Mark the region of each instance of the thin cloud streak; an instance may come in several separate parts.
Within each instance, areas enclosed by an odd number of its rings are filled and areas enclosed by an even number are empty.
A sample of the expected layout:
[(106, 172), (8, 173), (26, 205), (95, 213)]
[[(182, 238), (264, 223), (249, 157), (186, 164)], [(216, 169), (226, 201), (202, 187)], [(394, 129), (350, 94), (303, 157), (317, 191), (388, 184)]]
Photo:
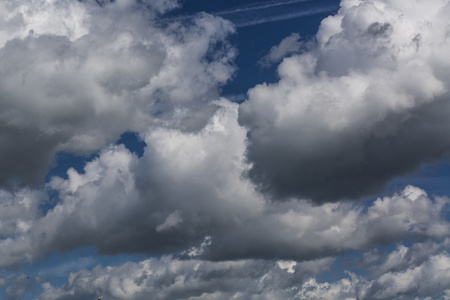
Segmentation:
[(286, 5), (294, 4), (304, 2), (309, 2), (313, 0), (292, 0), (290, 1), (282, 1), (264, 2), (263, 4), (255, 5), (247, 5), (238, 7), (228, 10), (221, 11), (221, 12), (213, 13), (211, 14), (222, 16), (230, 14), (246, 12), (251, 12), (264, 9), (276, 7)]
[[(238, 28), (247, 27), (267, 23), (283, 21), (323, 13), (336, 11), (339, 7), (337, 5), (327, 6), (323, 5), (308, 9), (303, 6), (299, 7), (297, 4), (309, 2), (313, 0), (291, 0), (289, 1), (279, 1), (267, 2), (257, 5), (245, 5), (222, 11), (214, 12), (208, 12), (208, 14), (225, 18), (232, 22)], [(198, 14), (193, 15), (183, 16), (163, 19), (162, 22), (179, 21), (194, 19)], [(269, 14), (267, 9), (275, 8), (275, 6), (279, 8), (277, 12), (271, 11)]]
[(321, 8), (317, 8), (298, 12), (282, 14), (283, 15), (272, 16), (251, 20), (247, 20), (241, 23), (239, 22), (233, 22), (237, 28), (247, 27), (262, 24), (283, 21), (303, 17), (309, 16), (322, 13), (331, 12), (337, 9), (334, 7), (323, 7)]

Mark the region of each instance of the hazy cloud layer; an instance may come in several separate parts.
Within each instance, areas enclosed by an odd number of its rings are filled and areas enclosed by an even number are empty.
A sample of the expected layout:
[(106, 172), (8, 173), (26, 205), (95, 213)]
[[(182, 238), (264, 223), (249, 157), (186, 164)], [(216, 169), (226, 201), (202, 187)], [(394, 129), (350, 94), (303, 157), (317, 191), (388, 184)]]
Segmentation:
[[(97, 150), (116, 139), (126, 130), (141, 131), (154, 122), (186, 130), (196, 130), (204, 125), (214, 110), (204, 104), (217, 96), (220, 86), (226, 82), (234, 72), (233, 60), (236, 53), (224, 38), (235, 30), (229, 22), (207, 15), (191, 20), (190, 25), (174, 22), (163, 27), (155, 25), (159, 13), (177, 5), (177, 1), (144, 1), (139, 5), (134, 1), (105, 1), (99, 4), (95, 1), (68, 1), (27, 0), (23, 1), (6, 1), (0, 5), (3, 22), (0, 31), (0, 112), (0, 169), (9, 171), (0, 173), (0, 185), (16, 185), (42, 183), (52, 156), (59, 150), (89, 152)], [(33, 155), (26, 153), (30, 148), (34, 148)]]
[(450, 6), (447, 1), (417, 1), (414, 5), (401, 1), (351, 1), (343, 0), (338, 14), (323, 20), (317, 35), (317, 44), (308, 51), (284, 60), (279, 67), (280, 82), (259, 85), (249, 91), (247, 101), (240, 106), (239, 122), (249, 129), (248, 159), (254, 165), (248, 174), (265, 191), (269, 191), (277, 197), (298, 196), (310, 198), (314, 201), (325, 201), (346, 198), (356, 198), (377, 192), (393, 177), (415, 170), (419, 165), (449, 154), (450, 144), (447, 134), (450, 126), (446, 113), (449, 108), (450, 65), (446, 55), (450, 52), (449, 25), (448, 17)]

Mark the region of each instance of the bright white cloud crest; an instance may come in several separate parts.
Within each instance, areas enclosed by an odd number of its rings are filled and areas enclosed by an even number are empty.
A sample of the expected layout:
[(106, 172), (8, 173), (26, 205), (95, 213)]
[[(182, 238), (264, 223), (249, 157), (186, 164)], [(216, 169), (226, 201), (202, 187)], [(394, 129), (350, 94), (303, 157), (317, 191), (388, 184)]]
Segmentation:
[[(233, 32), (233, 26), (226, 21), (206, 15), (196, 20), (187, 28), (175, 22), (163, 28), (152, 25), (155, 14), (152, 6), (169, 5), (168, 1), (149, 2), (149, 6), (137, 7), (134, 1), (105, 2), (101, 7), (94, 1), (81, 2), (48, 1), (38, 0), (22, 2), (6, 1), (1, 10), (12, 20), (6, 19), (0, 56), (2, 63), (0, 91), (2, 96), (0, 121), (2, 125), (0, 139), (7, 141), (1, 147), (3, 153), (0, 165), (7, 168), (12, 160), (17, 166), (9, 177), (0, 179), (0, 184), (10, 184), (12, 180), (19, 183), (34, 183), (43, 177), (52, 154), (58, 150), (81, 151), (93, 151), (116, 139), (126, 130), (141, 131), (154, 122), (162, 122), (166, 125), (189, 130), (203, 126), (210, 113), (203, 111), (204, 103), (216, 97), (219, 86), (227, 81), (234, 70), (232, 63), (235, 53), (224, 41), (226, 36)], [(30, 146), (31, 136), (39, 136), (39, 142), (33, 144), (36, 155), (21, 162), (15, 155)], [(209, 52), (217, 43), (221, 43), (223, 50), (216, 51), (213, 58)], [(193, 110), (197, 112), (198, 118), (185, 117)], [(19, 135), (24, 138), (12, 140), (11, 135)], [(27, 165), (33, 172), (21, 171)], [(169, 117), (171, 122), (163, 121)]]
[[(413, 5), (403, 1), (347, 1), (343, 0), (338, 14), (323, 20), (317, 35), (317, 45), (310, 51), (285, 59), (279, 66), (280, 82), (259, 85), (249, 91), (249, 99), (240, 108), (240, 123), (250, 129), (249, 159), (255, 164), (249, 175), (266, 189), (278, 195), (295, 195), (321, 200), (329, 200), (343, 198), (355, 198), (372, 193), (395, 176), (415, 169), (423, 162), (448, 154), (449, 146), (447, 139), (441, 139), (450, 125), (440, 115), (442, 111), (448, 109), (450, 66), (446, 56), (450, 49), (448, 13), (450, 6), (448, 1), (418, 1)], [(411, 130), (415, 130), (415, 136), (411, 138)], [(419, 151), (408, 151), (415, 146)]]
[[(0, 223), (0, 266), (6, 269), (35, 261), (56, 252), (68, 252), (88, 245), (105, 255), (139, 253), (153, 257), (145, 261), (73, 271), (64, 286), (59, 287), (40, 277), (29, 280), (22, 274), (0, 276), (0, 284), (9, 298), (21, 297), (32, 288), (43, 290), (37, 299), (88, 299), (102, 296), (106, 299), (226, 299), (430, 299), (447, 299), (450, 294), (450, 279), (448, 199), (409, 185), (400, 191), (364, 203), (342, 201), (380, 192), (380, 187), (393, 178), (450, 153), (449, 129), (450, 47), (450, 2), (438, 0), (425, 1), (343, 0), (338, 13), (323, 20), (314, 43), (305, 43), (294, 33), (272, 48), (262, 62), (279, 63), (279, 82), (258, 85), (248, 91), (248, 99), (241, 105), (220, 97), (220, 88), (234, 75), (236, 51), (227, 39), (236, 30), (231, 22), (204, 13), (194, 17), (158, 21), (162, 14), (181, 5), (176, 1), (107, 1), (7, 0), (0, 4), (0, 167)], [(65, 178), (55, 176), (40, 186), (55, 153), (62, 151), (99, 154), (87, 162), (82, 173), (70, 167)], [(142, 157), (131, 152), (123, 145), (112, 145), (124, 131), (136, 131), (146, 144)], [(319, 277), (329, 271), (350, 253), (353, 263), (367, 271), (362, 275), (353, 269), (339, 279)], [(67, 263), (47, 269), (56, 274), (73, 266)], [(78, 260), (89, 266), (93, 259)], [(284, 5), (282, 1), (263, 5)]]

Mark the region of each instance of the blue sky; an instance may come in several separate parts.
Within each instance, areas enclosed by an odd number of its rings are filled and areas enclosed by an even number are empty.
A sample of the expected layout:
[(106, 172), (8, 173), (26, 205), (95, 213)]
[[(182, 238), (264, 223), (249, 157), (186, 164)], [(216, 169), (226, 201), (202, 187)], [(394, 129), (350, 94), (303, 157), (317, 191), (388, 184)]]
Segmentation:
[(0, 7), (0, 195), (0, 297), (4, 299), (341, 299), (450, 299), (450, 217), (449, 208), (450, 146), (449, 133), (450, 47), (450, 1), (339, 0), (210, 1), (190, 0), (88, 0), (72, 1), (28, 0), (19, 2), (6, 0)]

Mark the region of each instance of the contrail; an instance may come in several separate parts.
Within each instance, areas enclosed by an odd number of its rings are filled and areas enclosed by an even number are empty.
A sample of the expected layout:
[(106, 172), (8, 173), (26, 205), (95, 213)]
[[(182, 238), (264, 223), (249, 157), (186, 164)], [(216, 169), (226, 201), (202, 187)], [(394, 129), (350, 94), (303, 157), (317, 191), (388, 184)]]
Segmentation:
[(281, 21), (298, 18), (313, 15), (322, 13), (335, 11), (337, 7), (323, 7), (296, 12), (295, 12), (272, 16), (265, 17), (257, 19), (241, 21), (235, 21), (233, 22), (237, 28), (247, 27), (267, 23)]
[(233, 8), (233, 9), (216, 12), (212, 12), (211, 14), (221, 16), (229, 14), (248, 12), (265, 9), (270, 8), (287, 5), (304, 2), (314, 1), (312, 0), (290, 0), (288, 1), (266, 2), (256, 5), (250, 5)]
[[(339, 6), (335, 5), (326, 6), (322, 5), (311, 8), (309, 4), (309, 8), (303, 7), (298, 7), (302, 3), (306, 3), (314, 0), (287, 0), (285, 1), (277, 1), (265, 2), (258, 4), (241, 6), (226, 10), (214, 12), (208, 12), (208, 14), (225, 18), (234, 23), (237, 28), (247, 27), (267, 23), (287, 20), (322, 13), (336, 11)], [(189, 15), (163, 19), (159, 21), (175, 21), (188, 20), (196, 18), (199, 15)], [(277, 8), (278, 12), (269, 10), (272, 8)]]

